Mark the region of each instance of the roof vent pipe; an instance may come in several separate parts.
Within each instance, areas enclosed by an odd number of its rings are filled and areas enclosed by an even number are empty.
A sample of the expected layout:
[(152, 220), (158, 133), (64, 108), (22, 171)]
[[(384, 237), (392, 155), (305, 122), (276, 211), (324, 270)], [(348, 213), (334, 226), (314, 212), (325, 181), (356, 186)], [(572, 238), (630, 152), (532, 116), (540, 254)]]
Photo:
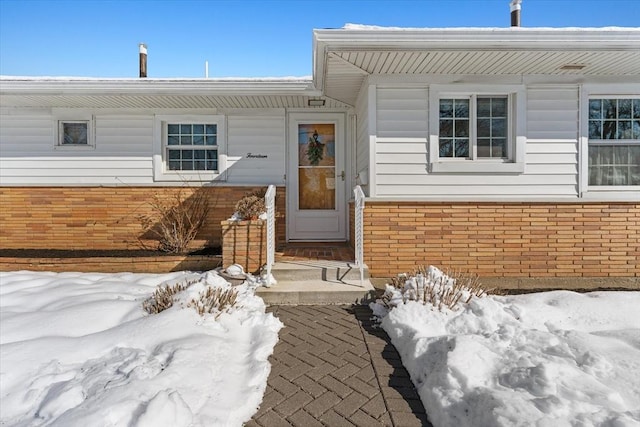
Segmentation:
[(521, 25), (521, 4), (522, 0), (512, 0), (510, 3), (511, 27), (520, 27)]
[(140, 42), (139, 47), (139, 77), (142, 78), (146, 78), (147, 76), (147, 48), (146, 44)]

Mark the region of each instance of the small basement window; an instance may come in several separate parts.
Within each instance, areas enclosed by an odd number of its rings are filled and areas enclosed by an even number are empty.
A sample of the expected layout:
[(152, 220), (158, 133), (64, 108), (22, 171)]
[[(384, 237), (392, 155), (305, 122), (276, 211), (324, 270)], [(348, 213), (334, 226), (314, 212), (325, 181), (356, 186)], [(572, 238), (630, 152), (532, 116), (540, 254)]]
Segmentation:
[(57, 128), (56, 148), (94, 148), (95, 146), (93, 135), (93, 120), (57, 120)]

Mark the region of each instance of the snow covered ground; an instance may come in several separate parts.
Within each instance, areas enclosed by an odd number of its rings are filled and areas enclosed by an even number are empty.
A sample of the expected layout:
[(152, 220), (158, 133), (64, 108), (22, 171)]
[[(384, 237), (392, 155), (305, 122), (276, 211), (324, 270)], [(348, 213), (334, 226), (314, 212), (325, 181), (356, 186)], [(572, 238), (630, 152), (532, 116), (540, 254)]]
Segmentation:
[(640, 292), (597, 292), (582, 294), (565, 291), (556, 291), (516, 296), (491, 296), (472, 299), (468, 305), (460, 304), (456, 311), (434, 309), (432, 305), (409, 301), (387, 312), (381, 304), (372, 304), (373, 311), (383, 317), (381, 325), (390, 336), (414, 382), (430, 419), (436, 427), (543, 426), (555, 427), (570, 426), (640, 426)]
[[(128, 274), (104, 274), (16, 272), (0, 274), (0, 425), (15, 426), (239, 426), (254, 414), (262, 400), (270, 368), (267, 358), (272, 353), (282, 323), (265, 311), (265, 305), (249, 285), (241, 285), (238, 309), (201, 316), (186, 304), (199, 292), (208, 287), (229, 287), (216, 273)], [(640, 292), (598, 292), (583, 294), (562, 291), (523, 295), (474, 298), (454, 312), (415, 302), (401, 303), (389, 313), (381, 304), (373, 306), (414, 381), (431, 420), (436, 427), (551, 426), (640, 426)], [(170, 309), (150, 316), (141, 306), (159, 285), (181, 283), (194, 282)]]
[[(215, 273), (129, 274), (100, 274), (14, 272), (0, 274), (0, 425), (23, 426), (208, 426), (240, 426), (256, 412), (264, 393), (270, 368), (267, 359), (277, 341), (282, 322), (266, 312), (264, 304), (247, 285), (240, 286), (239, 307), (228, 312), (200, 315), (186, 304), (195, 294), (209, 286), (227, 288), (228, 284)], [(187, 280), (194, 282), (172, 307), (158, 314), (146, 314), (141, 305), (160, 284), (173, 284)]]

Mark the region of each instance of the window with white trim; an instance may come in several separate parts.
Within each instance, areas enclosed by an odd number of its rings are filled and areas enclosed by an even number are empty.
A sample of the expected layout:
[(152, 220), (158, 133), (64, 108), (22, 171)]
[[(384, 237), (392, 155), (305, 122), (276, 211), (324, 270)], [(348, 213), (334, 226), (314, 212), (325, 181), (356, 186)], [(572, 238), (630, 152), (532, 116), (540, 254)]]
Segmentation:
[(226, 167), (225, 140), (225, 116), (219, 115), (189, 114), (191, 115), (156, 115), (154, 123), (154, 180), (159, 181), (207, 181), (215, 179), (224, 179), (222, 175)]
[(635, 186), (640, 185), (640, 98), (622, 97), (590, 97), (588, 107), (588, 186)]
[(439, 158), (490, 159), (508, 159), (509, 126), (508, 115), (508, 96), (484, 96), (473, 95), (463, 98), (440, 98), (439, 103)]
[(525, 130), (525, 95), (524, 88), (520, 86), (505, 86), (493, 85), (482, 90), (468, 86), (464, 87), (453, 85), (435, 85), (430, 88), (430, 152), (429, 156), (431, 172), (488, 173), (520, 173), (524, 172)]
[(218, 172), (218, 146), (217, 141), (218, 133), (217, 124), (213, 123), (178, 123), (168, 122), (166, 125), (166, 131), (165, 160), (168, 170), (173, 171), (199, 171)]
[(55, 149), (72, 149), (95, 148), (93, 122), (93, 117), (80, 117), (71, 119), (57, 119), (55, 123), (57, 125), (55, 143)]

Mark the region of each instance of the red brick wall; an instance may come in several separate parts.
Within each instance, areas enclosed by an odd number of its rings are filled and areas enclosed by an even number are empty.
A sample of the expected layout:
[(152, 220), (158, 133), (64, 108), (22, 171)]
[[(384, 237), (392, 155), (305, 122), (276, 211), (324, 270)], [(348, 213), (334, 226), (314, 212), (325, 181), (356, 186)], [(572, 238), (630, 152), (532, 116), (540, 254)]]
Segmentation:
[(368, 200), (364, 212), (364, 257), (373, 277), (391, 277), (403, 272), (413, 271), (417, 265), (432, 265), (475, 273), (488, 277), (640, 277), (640, 203), (491, 203), (373, 202)]
[[(144, 247), (157, 248), (155, 237), (144, 234), (139, 216), (154, 214), (150, 204), (154, 196), (172, 198), (179, 190), (188, 195), (194, 191), (205, 191), (210, 202), (209, 216), (192, 247), (221, 246), (221, 222), (232, 215), (236, 203), (245, 193), (259, 187), (235, 187), (214, 186), (198, 188), (159, 187), (0, 187), (0, 248), (14, 249), (139, 249)], [(277, 223), (277, 236), (279, 244), (285, 241), (285, 187), (278, 187), (276, 204), (279, 217)]]

